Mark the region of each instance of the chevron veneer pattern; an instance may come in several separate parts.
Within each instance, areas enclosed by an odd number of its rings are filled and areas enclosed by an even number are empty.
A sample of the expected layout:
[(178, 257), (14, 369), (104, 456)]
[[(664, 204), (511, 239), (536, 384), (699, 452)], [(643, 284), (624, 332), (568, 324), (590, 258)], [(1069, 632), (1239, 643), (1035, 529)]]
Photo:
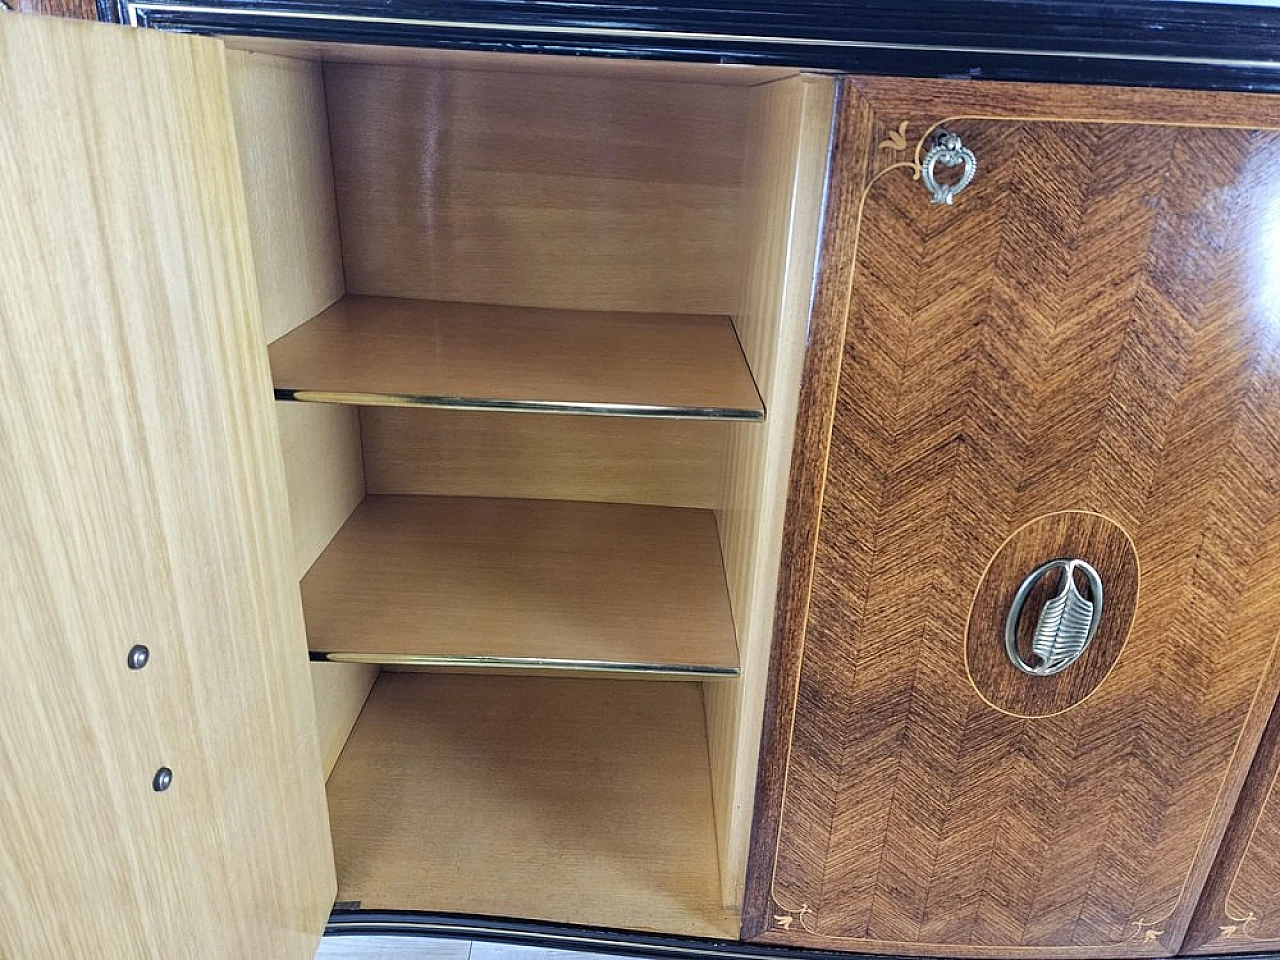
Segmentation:
[[(745, 931), (763, 940), (822, 948), (962, 956), (1154, 956), (1176, 951), (1277, 689), (1271, 663), (1280, 617), (1280, 320), (1280, 134), (1247, 130), (1103, 123), (960, 119), (949, 124), (980, 157), (981, 176), (952, 209), (933, 207), (907, 170), (891, 170), (870, 186), (862, 213), (801, 648), (794, 619), (804, 594), (784, 581), (774, 679), (779, 716), (766, 732), (767, 753)], [(965, 671), (966, 620), (987, 564), (1014, 530), (1047, 513), (1073, 510), (1103, 513), (1131, 536), (1142, 569), (1131, 631), (1113, 670), (1091, 695), (1061, 714), (1027, 720), (993, 708), (971, 686)], [(882, 156), (844, 144), (846, 177), (886, 165)], [(846, 102), (845, 131), (876, 126), (865, 102)], [(828, 251), (850, 252), (850, 228), (829, 223)], [(802, 649), (794, 704), (785, 664)], [(785, 750), (785, 780), (767, 764)], [(819, 309), (834, 296), (819, 286)]]

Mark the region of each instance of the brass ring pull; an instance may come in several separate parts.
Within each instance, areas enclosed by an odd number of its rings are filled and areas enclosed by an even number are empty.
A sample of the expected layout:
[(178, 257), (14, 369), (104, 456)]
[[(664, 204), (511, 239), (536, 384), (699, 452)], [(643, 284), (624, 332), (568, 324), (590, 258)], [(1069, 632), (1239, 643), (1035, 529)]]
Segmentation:
[[(1037, 567), (1019, 586), (1012, 603), (1005, 625), (1005, 647), (1010, 660), (1017, 669), (1032, 676), (1051, 676), (1061, 672), (1078, 660), (1096, 635), (1103, 608), (1103, 586), (1098, 570), (1082, 559), (1057, 559)], [(1056, 572), (1060, 575), (1058, 590), (1044, 605), (1040, 612), (1031, 642), (1031, 663), (1024, 660), (1018, 649), (1017, 630), (1026, 602), (1035, 586)], [(1077, 571), (1084, 576), (1090, 596), (1086, 598), (1080, 591), (1075, 579)]]
[[(973, 151), (963, 146), (960, 136), (940, 129), (933, 140), (932, 145), (921, 161), (921, 176), (934, 204), (952, 205), (955, 197), (968, 187), (977, 174), (977, 160)], [(945, 168), (963, 167), (960, 176), (954, 183), (942, 184), (936, 178), (936, 169), (940, 163)]]

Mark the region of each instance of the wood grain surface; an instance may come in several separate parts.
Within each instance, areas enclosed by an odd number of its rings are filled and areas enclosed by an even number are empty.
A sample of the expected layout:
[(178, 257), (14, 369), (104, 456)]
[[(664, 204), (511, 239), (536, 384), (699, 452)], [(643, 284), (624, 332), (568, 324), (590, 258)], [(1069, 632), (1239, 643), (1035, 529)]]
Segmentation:
[(282, 57), (227, 51), (228, 76), (266, 340), (272, 342), (333, 304), (344, 292), (343, 266), (321, 65)]
[(575, 666), (711, 674), (737, 672), (737, 649), (713, 514), (708, 511), (629, 505), (473, 498), (368, 496), (301, 582), (310, 648), (334, 659), (384, 663), (470, 662), (533, 669)]
[[(41, 92), (0, 98), (0, 234), (6, 273), (0, 288), (0, 590), (3, 594), (0, 732), (0, 956), (33, 960), (75, 957), (309, 958), (313, 952), (336, 891), (300, 606), (290, 550), (289, 518), (221, 46), (213, 41), (66, 20), (0, 15), (0, 89)], [(152, 651), (146, 669), (129, 671), (126, 653), (139, 642)], [(157, 794), (151, 780), (160, 766), (172, 768), (172, 787)]]
[[(343, 276), (321, 65), (282, 57), (227, 51), (227, 72), (263, 323), (262, 342), (273, 341), (313, 317), (343, 294)], [(276, 403), (276, 411), (289, 500), (296, 577), (299, 581), (365, 494), (358, 411), (338, 405)], [(326, 775), (331, 770), (378, 671), (372, 665), (311, 664), (318, 733)]]
[(617, 411), (630, 415), (761, 418), (765, 412), (729, 317), (551, 310), (348, 295), (310, 321), (272, 344), (270, 354), (277, 395), (291, 399), (371, 405), (530, 410), (552, 412)]
[(715, 314), (732, 313), (737, 297), (738, 202), (749, 88), (599, 76), (327, 63), (325, 73), (348, 293), (570, 309)]
[(23, 13), (91, 20), (98, 20), (95, 0), (3, 0), (0, 7), (7, 6), (18, 12)]
[[(734, 425), (720, 421), (622, 417), (542, 416), (505, 412), (367, 407), (359, 409), (365, 482), (370, 493), (547, 499), (646, 504), (663, 506), (713, 508), (720, 505), (727, 446)], [(295, 408), (317, 409), (316, 404), (287, 404)]]
[[(768, 941), (827, 948), (958, 956), (1156, 956), (1177, 949), (1277, 690), (1272, 655), (1280, 617), (1272, 598), (1280, 585), (1280, 377), (1275, 349), (1274, 171), (1280, 144), (1274, 132), (1137, 123), (1194, 120), (1187, 107), (1245, 122), (1248, 111), (1211, 96), (1158, 109), (1158, 95), (1136, 92), (1125, 116), (1122, 96), (946, 84), (847, 84), (833, 196), (797, 443), (774, 667), (775, 714), (767, 729), (745, 934)], [(965, 625), (986, 565), (1005, 539), (1028, 520), (1057, 510), (1092, 510), (1114, 519), (1133, 539), (1142, 574), (1133, 628), (1111, 676), (1087, 699), (1058, 716), (1025, 719), (992, 709), (965, 676)], [(943, 118), (980, 156), (981, 176), (953, 208), (931, 207), (909, 168), (916, 139)], [(1123, 123), (1087, 123), (1105, 106)], [(1044, 122), (1019, 122), (1017, 109), (1046, 115)]]
[(662, 933), (725, 938), (736, 934), (737, 916), (720, 906), (716, 848), (699, 685), (554, 678), (468, 677), (383, 672), (328, 785), (341, 900), (356, 900), (369, 909), (415, 909), (546, 920)]
[[(634, 82), (662, 82), (735, 86), (752, 86), (795, 76), (801, 72), (798, 67), (745, 65), (736, 63), (708, 63), (584, 56), (549, 56), (539, 53), (517, 53), (504, 50), (499, 56), (492, 51), (342, 42), (283, 37), (230, 35), (222, 38), (230, 49), (259, 52), (308, 61), (409, 67), (439, 71), (481, 71), (487, 73), (552, 74), (558, 82), (572, 77)], [(680, 97), (680, 91), (672, 91), (671, 96)]]
[[(320, 64), (228, 50), (227, 69), (263, 325), (262, 341), (272, 342), (327, 308), (343, 294), (343, 277)], [(299, 579), (364, 495), (358, 413), (347, 408), (277, 404)]]
[(766, 702), (762, 717), (761, 750), (743, 906), (742, 938), (754, 938), (773, 924), (772, 883), (796, 702), (792, 694), (801, 667), (816, 537), (826, 474), (826, 467), (860, 223), (861, 203), (875, 153), (866, 147), (881, 124), (868, 103), (843, 84), (837, 96), (826, 200), (796, 415)]
[(1280, 797), (1275, 789), (1280, 770), (1280, 709), (1272, 716), (1182, 946), (1181, 953), (1203, 954), (1271, 952), (1280, 947), (1280, 900), (1276, 879), (1280, 874)]

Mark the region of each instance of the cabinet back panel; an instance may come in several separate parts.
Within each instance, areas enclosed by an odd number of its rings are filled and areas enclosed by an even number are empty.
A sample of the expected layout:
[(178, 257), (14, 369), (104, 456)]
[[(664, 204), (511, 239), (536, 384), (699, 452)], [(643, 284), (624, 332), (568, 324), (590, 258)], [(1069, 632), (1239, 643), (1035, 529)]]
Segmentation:
[(735, 312), (737, 215), (748, 88), (605, 78), (329, 63), (324, 68), (348, 293), (576, 309), (723, 314)]
[(717, 506), (724, 451), (730, 425), (720, 422), (367, 407), (360, 411), (367, 488), (370, 493), (579, 500), (711, 508)]

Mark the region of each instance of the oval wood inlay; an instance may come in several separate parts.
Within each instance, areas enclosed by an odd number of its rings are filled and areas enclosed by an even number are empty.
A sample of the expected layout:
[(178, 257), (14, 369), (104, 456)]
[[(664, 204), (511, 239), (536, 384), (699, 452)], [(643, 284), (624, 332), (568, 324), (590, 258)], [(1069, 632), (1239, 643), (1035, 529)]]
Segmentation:
[[(1071, 511), (1045, 515), (1022, 526), (996, 551), (976, 591), (966, 631), (966, 668), (977, 694), (996, 710), (1021, 717), (1048, 717), (1062, 712), (1086, 700), (1108, 676), (1128, 637), (1136, 605), (1139, 581), (1138, 560), (1132, 541), (1121, 527), (1099, 514)], [(1005, 648), (1005, 623), (1016, 592), (1024, 578), (1043, 563), (1062, 557), (1087, 560), (1098, 571), (1103, 583), (1103, 608), (1096, 636), (1077, 662), (1054, 676), (1033, 676), (1020, 672), (1010, 661)], [(1059, 576), (1047, 576), (1037, 583), (1028, 597), (1018, 628), (1019, 649), (1026, 650), (1039, 612), (1059, 587)]]

